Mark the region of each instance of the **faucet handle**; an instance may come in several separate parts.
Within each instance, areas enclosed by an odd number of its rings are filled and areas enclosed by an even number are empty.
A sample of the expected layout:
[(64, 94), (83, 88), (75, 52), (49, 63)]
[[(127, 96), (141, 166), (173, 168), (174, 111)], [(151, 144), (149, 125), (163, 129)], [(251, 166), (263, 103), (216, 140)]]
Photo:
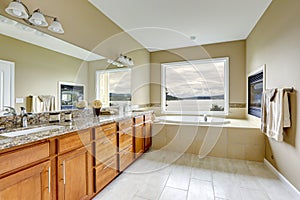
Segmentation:
[(21, 109), (21, 114), (23, 114), (23, 116), (26, 112), (26, 111), (25, 107), (20, 107)]

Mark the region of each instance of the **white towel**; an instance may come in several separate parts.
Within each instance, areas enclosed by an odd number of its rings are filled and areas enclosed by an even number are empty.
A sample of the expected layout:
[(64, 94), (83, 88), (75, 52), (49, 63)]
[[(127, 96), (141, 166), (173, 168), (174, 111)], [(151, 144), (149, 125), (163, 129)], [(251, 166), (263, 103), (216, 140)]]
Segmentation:
[(26, 104), (28, 105), (26, 110), (29, 112), (36, 113), (42, 112), (42, 103), (40, 99), (39, 100), (38, 96), (28, 96), (27, 99), (28, 103)]
[(44, 112), (51, 111), (55, 111), (55, 97), (51, 95), (41, 95), (39, 96), (38, 96), (42, 103), (42, 111)]
[(276, 140), (277, 141), (283, 141), (283, 128), (291, 127), (289, 126), (291, 125), (290, 121), (289, 104), (287, 91), (286, 93), (284, 89), (273, 89), (271, 90), (267, 90), (263, 93), (262, 100), (262, 107), (261, 128), (262, 132), (264, 132), (267, 136)]

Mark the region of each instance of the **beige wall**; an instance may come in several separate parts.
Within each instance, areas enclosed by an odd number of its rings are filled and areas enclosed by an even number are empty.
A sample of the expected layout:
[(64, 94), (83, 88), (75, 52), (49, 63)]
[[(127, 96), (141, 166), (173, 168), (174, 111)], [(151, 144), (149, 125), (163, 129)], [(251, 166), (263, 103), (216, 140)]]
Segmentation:
[[(83, 62), (82, 60), (39, 47), (28, 43), (17, 40), (0, 34), (0, 42), (1, 46), (0, 51), (0, 59), (15, 62), (15, 97), (19, 98), (20, 97), (24, 98), (29, 95), (53, 95), (57, 96), (57, 89), (58, 81), (72, 82), (84, 84), (88, 87), (88, 72), (87, 63)], [(24, 105), (21, 104), (15, 104), (16, 108)]]
[(245, 41), (233, 41), (235, 42), (230, 42), (191, 47), (176, 49), (165, 51), (160, 51), (151, 53), (151, 103), (160, 103), (160, 88), (161, 70), (160, 65), (161, 63), (172, 62), (187, 60), (205, 59), (209, 58), (228, 57), (230, 58), (230, 93), (229, 97), (231, 103), (246, 103), (245, 88), (246, 88), (245, 79)]
[[(22, 0), (28, 7), (30, 11), (40, 8), (43, 13), (56, 16), (62, 24), (65, 31), (65, 34), (55, 34), (45, 28), (40, 28), (34, 27), (41, 31), (58, 38), (85, 49), (96, 52), (105, 57), (113, 59), (121, 53), (125, 53), (128, 48), (132, 49), (137, 47), (142, 48), (142, 46), (127, 34), (122, 34), (123, 30), (115, 24), (87, 0), (52, 0), (48, 1), (32, 0)], [(4, 10), (12, 0), (0, 0), (0, 14), (4, 15), (11, 18)], [(121, 36), (115, 37), (113, 36), (121, 34)], [(24, 23), (23, 19), (18, 22)]]
[(285, 138), (285, 142), (280, 143), (273, 140), (268, 139), (267, 146), (269, 147), (266, 151), (266, 158), (293, 184), (300, 190), (300, 181), (299, 177), (300, 161), (300, 131), (296, 124), (300, 124), (300, 106), (295, 103), (300, 101), (297, 98), (297, 91), (300, 87), (300, 81), (299, 77), (300, 71), (300, 61), (299, 57), (300, 53), (300, 41), (299, 37), (300, 33), (300, 28), (299, 24), (300, 20), (300, 11), (299, 13), (300, 4), (300, 0), (274, 0), (252, 32), (247, 40), (246, 57), (247, 55), (247, 72), (251, 72), (263, 64), (266, 64), (266, 88), (294, 87), (296, 91), (291, 97), (292, 128), (289, 129)]
[[(138, 49), (140, 50), (135, 50), (126, 54), (128, 56), (134, 59), (134, 66), (130, 69), (132, 69), (132, 79), (131, 83), (132, 95), (132, 105), (142, 105), (149, 104), (150, 98), (150, 85), (149, 87), (150, 79), (150, 65), (149, 67), (150, 56), (149, 52), (144, 49)], [(113, 67), (106, 62), (106, 59), (101, 61), (95, 61), (89, 62), (89, 72), (88, 70), (89, 78), (89, 102), (96, 98), (95, 78), (96, 71), (98, 70), (113, 69)]]

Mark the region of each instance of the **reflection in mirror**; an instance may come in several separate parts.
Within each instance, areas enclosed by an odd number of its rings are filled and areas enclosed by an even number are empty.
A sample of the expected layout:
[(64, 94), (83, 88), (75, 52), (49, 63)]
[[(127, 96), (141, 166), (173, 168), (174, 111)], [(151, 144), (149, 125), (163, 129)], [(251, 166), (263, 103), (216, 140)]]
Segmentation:
[(104, 59), (104, 57), (86, 50), (64, 41), (49, 35), (41, 32), (28, 26), (8, 18), (0, 15), (0, 34), (2, 34), (11, 37), (42, 47), (67, 55), (87, 61), (91, 61)]
[(84, 100), (84, 86), (83, 84), (69, 83), (63, 82), (59, 82), (59, 99), (59, 109), (64, 110), (76, 109), (76, 106), (77, 102)]
[(131, 69), (129, 68), (121, 68), (123, 69), (103, 70), (96, 71), (96, 83), (97, 99), (100, 99), (104, 107), (107, 107), (113, 105), (129, 105), (131, 102)]
[(6, 113), (1, 111), (3, 111), (5, 106), (8, 107), (12, 107), (14, 104), (14, 64), (15, 63), (11, 62), (0, 60), (0, 107), (1, 113), (0, 115), (4, 115)]

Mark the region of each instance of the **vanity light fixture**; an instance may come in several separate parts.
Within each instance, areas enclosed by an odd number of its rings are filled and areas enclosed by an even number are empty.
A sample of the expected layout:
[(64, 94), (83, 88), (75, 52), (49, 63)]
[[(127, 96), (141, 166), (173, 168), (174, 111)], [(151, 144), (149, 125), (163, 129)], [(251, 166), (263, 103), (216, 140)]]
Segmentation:
[(121, 54), (120, 55), (116, 60), (114, 60), (108, 59), (107, 62), (118, 67), (122, 67), (127, 66), (127, 67), (135, 65), (134, 64), (132, 58), (125, 56)]
[[(22, 19), (28, 24), (34, 26), (45, 27), (49, 28), (47, 29), (55, 33), (59, 33), (63, 35), (64, 31), (61, 24), (56, 17), (51, 16), (44, 14), (40, 11), (40, 9), (35, 10), (31, 15), (29, 11), (29, 10), (25, 4), (20, 1), (22, 0), (13, 0), (5, 10), (9, 15)], [(47, 23), (46, 18), (49, 18), (53, 20), (49, 27), (48, 27), (48, 21)]]

